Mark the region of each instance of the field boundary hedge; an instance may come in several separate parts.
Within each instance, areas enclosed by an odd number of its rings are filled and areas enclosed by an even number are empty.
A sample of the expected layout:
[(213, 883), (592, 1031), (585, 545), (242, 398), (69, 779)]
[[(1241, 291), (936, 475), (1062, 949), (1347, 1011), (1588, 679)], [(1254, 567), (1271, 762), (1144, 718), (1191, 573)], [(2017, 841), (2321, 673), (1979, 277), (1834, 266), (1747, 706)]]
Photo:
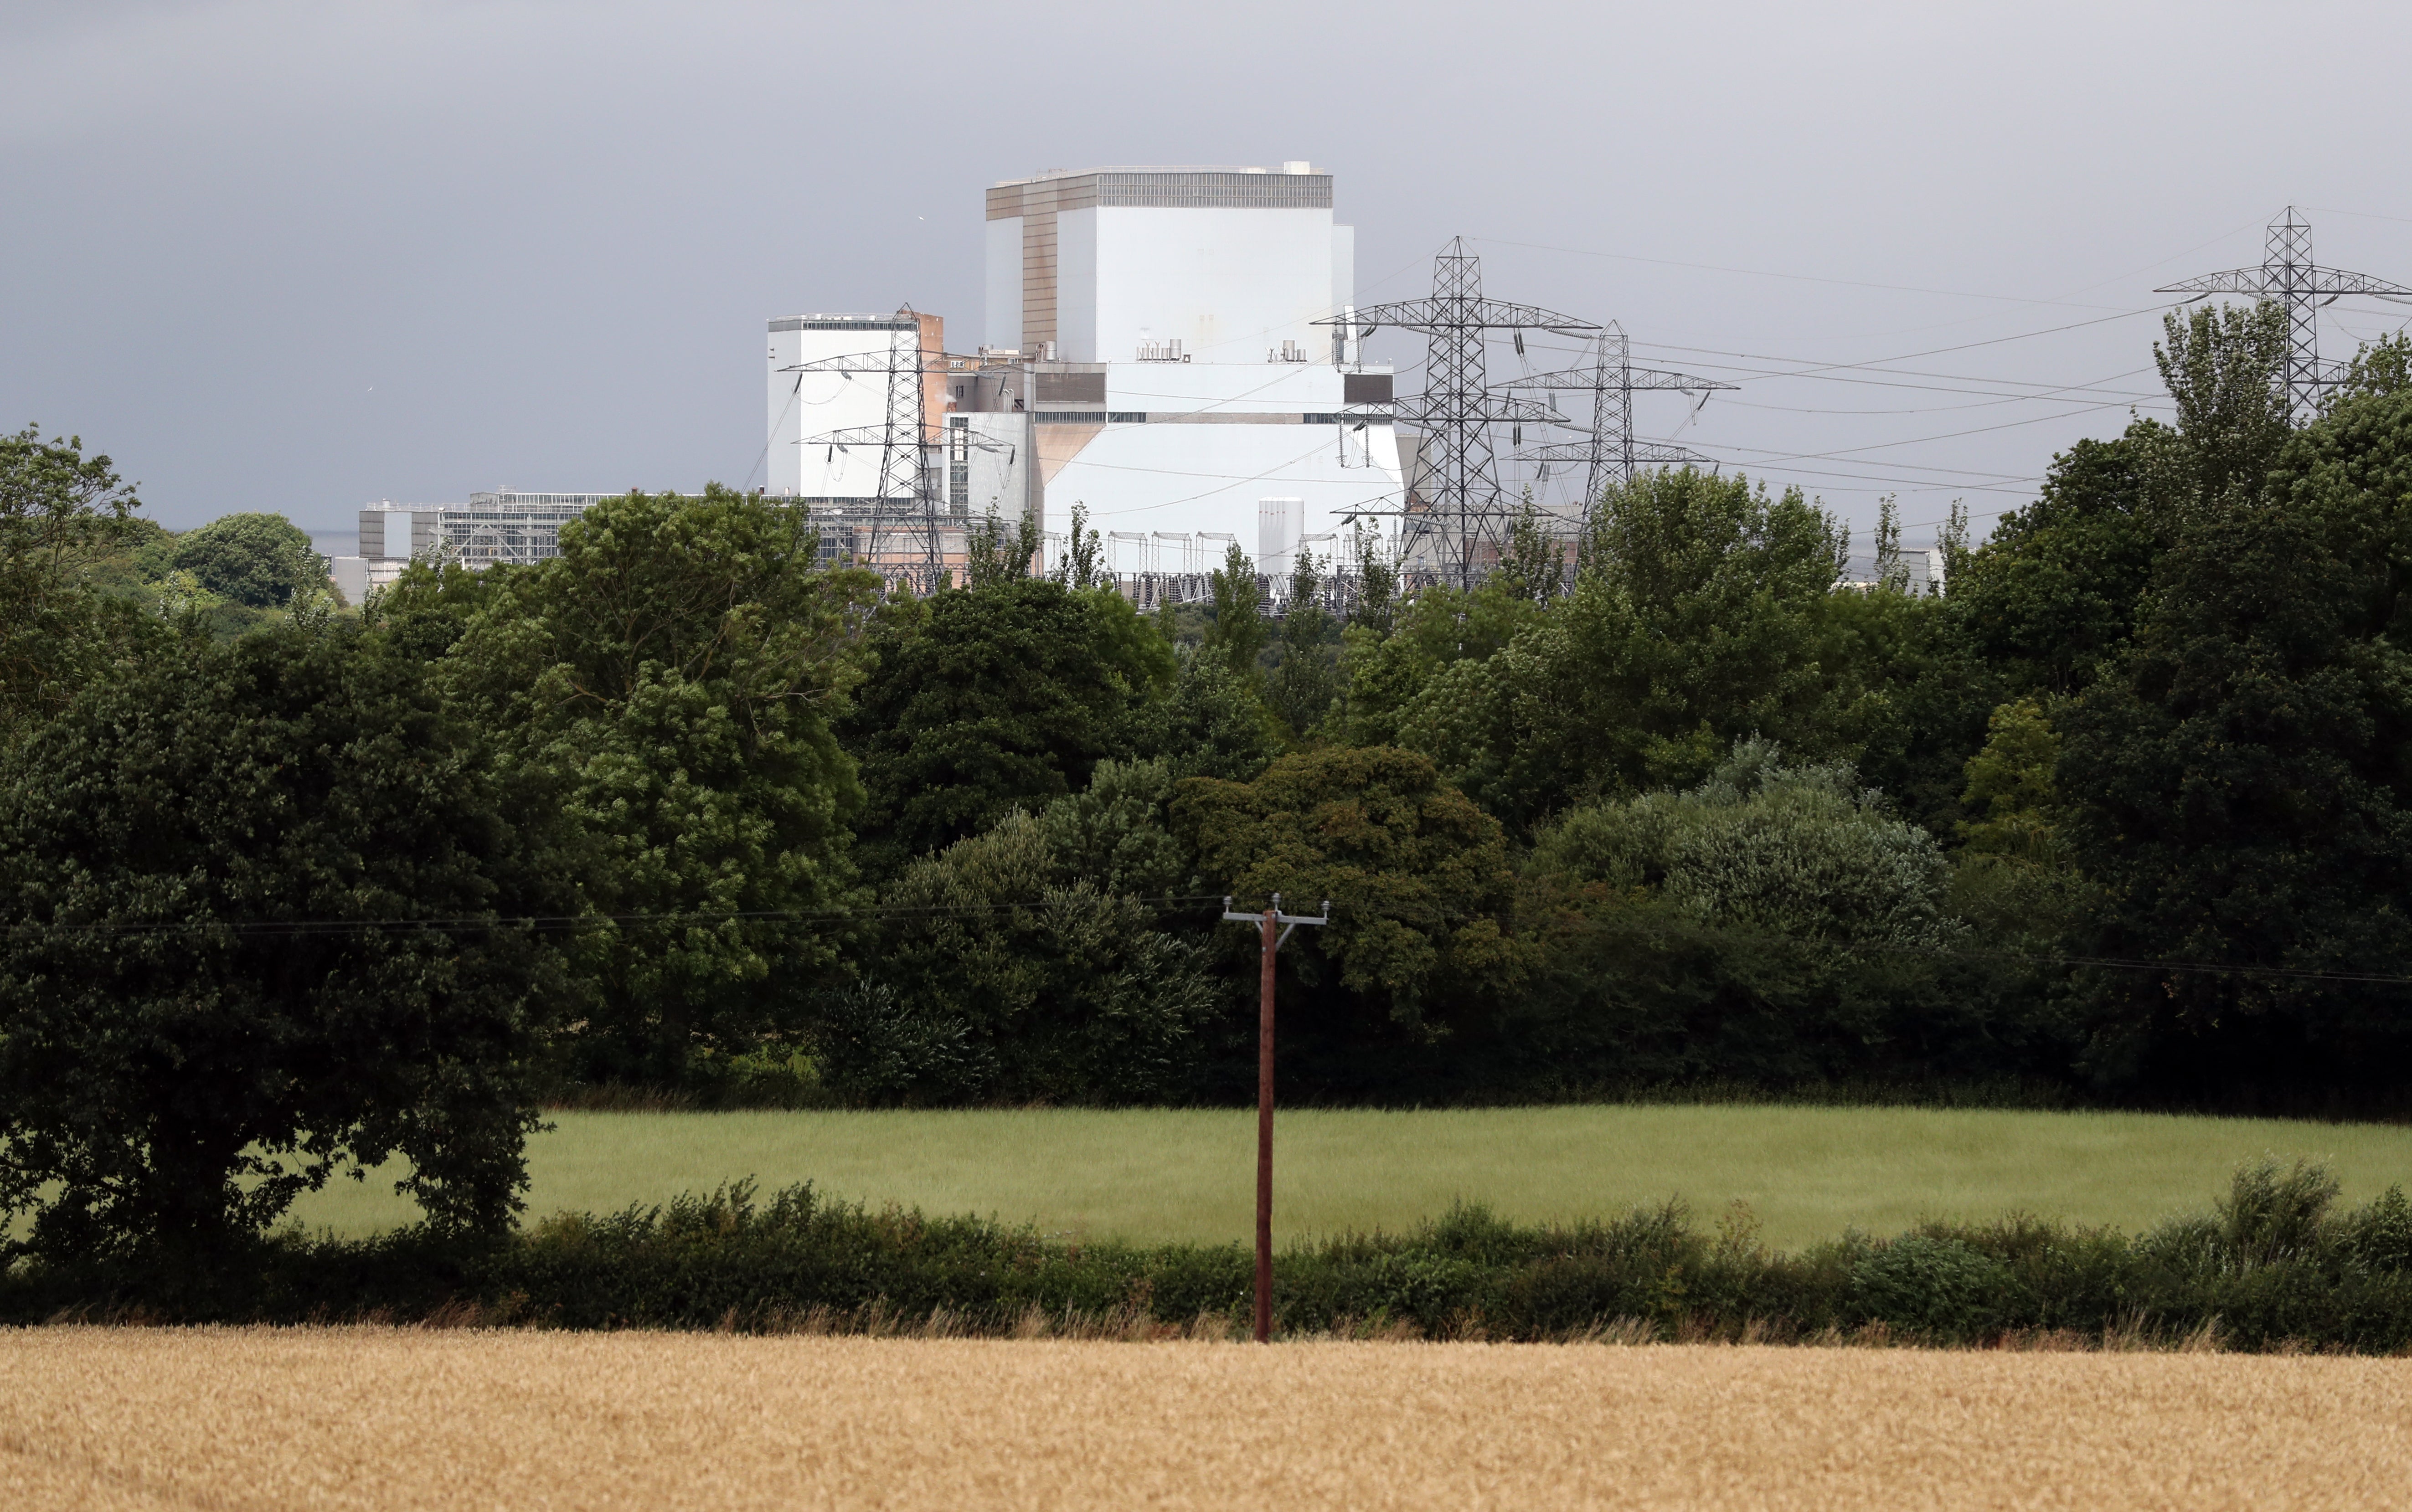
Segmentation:
[[(1932, 1224), (1887, 1240), (1855, 1233), (1791, 1254), (1768, 1251), (1740, 1206), (1705, 1230), (1677, 1203), (1578, 1226), (1516, 1226), (1469, 1205), (1404, 1235), (1350, 1235), (1288, 1250), (1275, 1265), (1276, 1324), (1284, 1334), (1359, 1337), (2203, 1348), (2398, 1353), (2412, 1349), (2412, 1205), (2398, 1187), (2360, 1209), (2338, 1211), (2336, 1183), (2316, 1165), (2248, 1167), (2211, 1211), (2133, 1235), (2014, 1215), (1984, 1225)], [(659, 1207), (554, 1218), (495, 1240), (473, 1244), (414, 1228), (366, 1240), (280, 1234), (212, 1268), (50, 1270), (22, 1266), (0, 1281), (0, 1321), (380, 1322), (594, 1329), (634, 1328), (1009, 1336), (1228, 1336), (1248, 1311), (1252, 1268), (1241, 1246), (1063, 1243), (991, 1221), (830, 1201), (806, 1183), (761, 1199), (742, 1182)]]

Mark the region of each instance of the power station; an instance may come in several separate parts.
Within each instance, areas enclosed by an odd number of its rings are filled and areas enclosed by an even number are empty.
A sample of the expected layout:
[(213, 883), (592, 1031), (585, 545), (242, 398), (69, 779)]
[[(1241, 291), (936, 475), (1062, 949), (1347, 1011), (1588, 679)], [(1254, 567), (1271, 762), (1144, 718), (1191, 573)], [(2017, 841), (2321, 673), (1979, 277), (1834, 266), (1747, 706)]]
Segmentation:
[(986, 192), (985, 313), (972, 351), (947, 350), (941, 322), (926, 314), (790, 316), (768, 323), (769, 492), (807, 502), (826, 523), (850, 532), (860, 561), (917, 585), (945, 580), (963, 561), (969, 532), (993, 516), (1008, 524), (1028, 517), (1059, 543), (1075, 505), (1102, 535), (1109, 566), (1146, 598), (1166, 591), (1186, 596), (1236, 543), (1268, 573), (1283, 573), (1301, 548), (1346, 559), (1362, 537), (1394, 539), (1406, 500), (1390, 366), (1363, 361), (1353, 325), (1354, 231), (1333, 220), (1331, 175), (1294, 161), (1271, 168), (1134, 168), (1057, 172), (995, 184)]

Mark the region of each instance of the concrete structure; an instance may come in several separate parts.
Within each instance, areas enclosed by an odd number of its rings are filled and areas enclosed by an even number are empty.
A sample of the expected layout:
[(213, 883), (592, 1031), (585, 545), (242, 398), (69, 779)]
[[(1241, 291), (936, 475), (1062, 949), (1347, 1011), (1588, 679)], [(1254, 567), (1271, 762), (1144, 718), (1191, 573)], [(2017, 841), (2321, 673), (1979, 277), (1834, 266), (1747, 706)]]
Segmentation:
[(988, 191), (986, 355), (1017, 362), (1027, 374), (1016, 403), (1032, 416), (1041, 520), (1059, 528), (1076, 501), (1118, 542), (1166, 536), (1256, 541), (1257, 500), (1276, 496), (1301, 500), (1301, 537), (1346, 535), (1351, 520), (1393, 521), (1403, 501), (1399, 447), (1390, 426), (1391, 370), (1360, 361), (1353, 342), (1312, 322), (1343, 314), (1354, 301), (1354, 229), (1332, 222), (1332, 178), (1301, 162), (1279, 168), (1125, 168), (1054, 173), (997, 184)]
[(411, 560), (459, 562), (478, 570), (499, 562), (521, 565), (558, 555), (560, 527), (608, 495), (594, 493), (525, 493), (508, 490), (472, 493), (466, 503), (397, 504), (385, 500), (360, 509), (360, 555), (330, 559), (330, 573), (347, 604), (361, 605), (371, 591), (390, 584)]
[[(767, 492), (813, 504), (862, 502), (883, 496), (881, 437), (890, 418), (890, 366), (916, 371), (926, 358), (943, 355), (943, 328), (937, 317), (902, 310), (891, 315), (826, 314), (791, 316), (769, 321)], [(920, 405), (925, 428), (935, 418), (926, 399)], [(850, 359), (860, 360), (844, 368), (813, 368)]]

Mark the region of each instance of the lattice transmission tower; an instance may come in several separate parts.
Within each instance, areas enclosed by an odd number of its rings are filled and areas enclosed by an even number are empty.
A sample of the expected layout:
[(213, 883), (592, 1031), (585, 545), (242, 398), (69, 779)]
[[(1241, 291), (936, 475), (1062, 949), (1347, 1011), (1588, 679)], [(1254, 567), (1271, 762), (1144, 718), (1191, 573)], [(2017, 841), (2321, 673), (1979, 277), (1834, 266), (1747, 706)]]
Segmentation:
[(851, 381), (858, 375), (882, 375), (887, 389), (883, 425), (852, 427), (802, 438), (799, 445), (844, 450), (857, 446), (880, 449), (879, 479), (861, 556), (864, 564), (886, 578), (901, 578), (912, 583), (917, 594), (934, 592), (948, 572), (935, 493), (923, 466), (924, 373), (929, 353), (920, 347), (918, 330), (891, 331), (888, 350), (852, 354), (797, 364), (779, 370), (798, 374), (835, 373)]
[(2313, 260), (2311, 228), (2291, 205), (2267, 227), (2263, 265), (2204, 275), (2160, 287), (2155, 292), (2207, 295), (2231, 292), (2283, 305), (2287, 316), (2289, 343), (2283, 378), (2291, 419), (2300, 426), (2316, 415), (2327, 391), (2343, 381), (2350, 366), (2346, 363), (2320, 360), (2317, 353), (2316, 310), (2346, 295), (2361, 295), (2402, 301), (2412, 299), (2412, 289), (2364, 274), (2317, 267)]
[(1582, 366), (1522, 376), (1496, 386), (1502, 391), (1591, 390), (1594, 400), (1590, 434), (1582, 441), (1546, 443), (1522, 448), (1514, 454), (1522, 461), (1582, 464), (1586, 469), (1585, 519), (1596, 509), (1609, 484), (1629, 481), (1640, 467), (1713, 462), (1713, 459), (1674, 444), (1636, 439), (1634, 433), (1632, 396), (1638, 391), (1672, 391), (1704, 396), (1713, 390), (1733, 390), (1737, 385), (1669, 371), (1633, 366), (1629, 340), (1620, 324), (1611, 320), (1598, 334), (1593, 361)]
[(1316, 323), (1333, 326), (1355, 324), (1362, 336), (1383, 327), (1425, 333), (1429, 343), (1423, 392), (1398, 401), (1391, 417), (1396, 424), (1415, 427), (1423, 436), (1425, 509), (1402, 512), (1401, 557), (1409, 563), (1427, 553), (1443, 577), (1466, 589), (1501, 556), (1513, 523), (1499, 481), (1490, 428), (1502, 423), (1570, 424), (1564, 416), (1544, 404), (1493, 391), (1487, 383), (1485, 343), (1490, 333), (1542, 330), (1590, 338), (1601, 330), (1596, 324), (1534, 306), (1490, 300), (1482, 296), (1479, 257), (1466, 253), (1459, 237), (1436, 256), (1431, 297), (1368, 307)]

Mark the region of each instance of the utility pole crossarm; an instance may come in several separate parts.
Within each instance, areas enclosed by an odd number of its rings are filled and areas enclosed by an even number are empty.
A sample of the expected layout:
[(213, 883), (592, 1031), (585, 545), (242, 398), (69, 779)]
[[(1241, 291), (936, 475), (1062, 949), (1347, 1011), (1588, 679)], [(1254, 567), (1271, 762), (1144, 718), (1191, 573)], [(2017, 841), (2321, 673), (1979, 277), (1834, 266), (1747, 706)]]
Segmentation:
[(1601, 330), (1598, 324), (1534, 305), (1483, 299), (1464, 300), (1426, 298), (1357, 308), (1352, 315), (1328, 316), (1310, 323), (1324, 326), (1356, 325), (1360, 336), (1383, 326), (1429, 335), (1443, 330), (1544, 330), (1559, 334), (1581, 336), (1594, 335)]
[[(1619, 385), (1638, 390), (1676, 391), (1689, 393), (1739, 390), (1736, 384), (1670, 371), (1634, 367), (1606, 370)], [(1601, 386), (1602, 370), (1595, 366), (1526, 375), (1493, 385), (1495, 390), (1589, 390)]]
[[(1625, 450), (1632, 463), (1653, 465), (1713, 464), (1715, 459), (1676, 444), (1636, 440)], [(1578, 463), (1591, 462), (1599, 448), (1593, 441), (1544, 443), (1517, 449), (1513, 454), (1519, 461)]]
[(2258, 268), (2238, 269), (2200, 276), (2155, 288), (2154, 292), (2204, 295), (2228, 293), (2274, 298), (2291, 288), (2302, 293), (2338, 297), (2353, 295), (2412, 302), (2412, 288), (2364, 274), (2328, 268), (2305, 267), (2288, 286), (2274, 280), (2268, 270)]
[(851, 354), (791, 365), (776, 370), (785, 373), (873, 373), (887, 374), (898, 365), (898, 357), (917, 357), (924, 359), (944, 355), (925, 348), (917, 348), (909, 352), (878, 351)]
[(794, 444), (802, 446), (878, 447), (886, 445), (888, 431), (884, 425), (848, 428), (802, 438)]
[(1577, 423), (1546, 403), (1501, 394), (1495, 389), (1484, 394), (1465, 396), (1462, 405), (1457, 396), (1412, 395), (1394, 404), (1391, 418), (1405, 424), (1433, 423), (1446, 419), (1460, 419), (1496, 423), (1521, 423), (1571, 425)]

